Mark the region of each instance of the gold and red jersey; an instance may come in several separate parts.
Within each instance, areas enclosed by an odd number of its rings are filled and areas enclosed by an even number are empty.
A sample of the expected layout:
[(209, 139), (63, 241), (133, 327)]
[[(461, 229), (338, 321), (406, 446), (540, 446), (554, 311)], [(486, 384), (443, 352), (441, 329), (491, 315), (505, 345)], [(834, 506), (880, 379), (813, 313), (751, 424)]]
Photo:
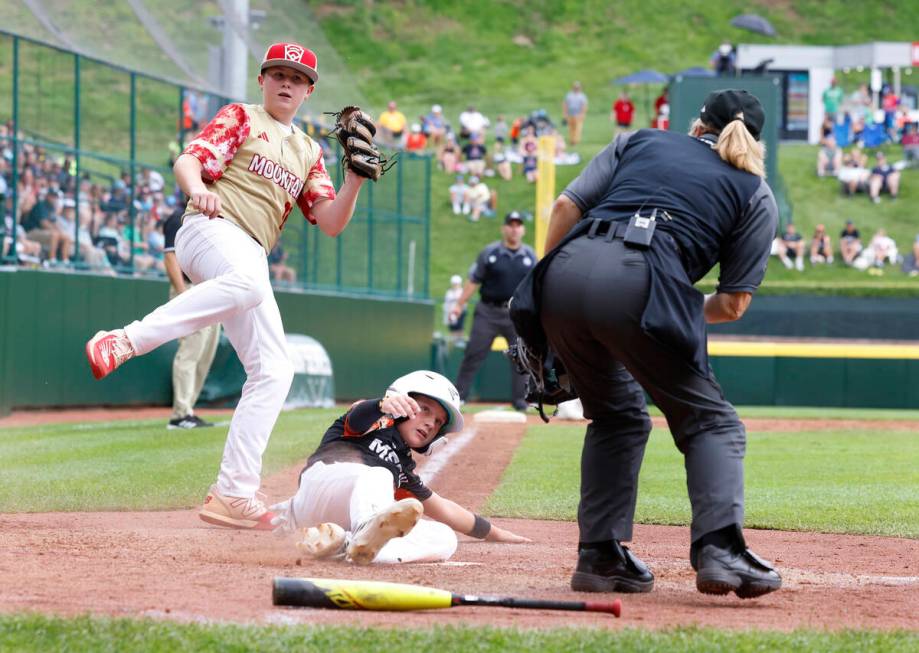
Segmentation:
[[(196, 157), (202, 164), (202, 178), (219, 197), (221, 204), (220, 216), (238, 225), (262, 245), (267, 253), (273, 249), (295, 203), (300, 207), (306, 219), (315, 224), (311, 209), (318, 200), (335, 198), (335, 190), (323, 163), (322, 152), (318, 144), (296, 127), (286, 127), (274, 119), (261, 105), (243, 104), (230, 104), (223, 107), (186, 148), (183, 153)], [(198, 212), (189, 201), (185, 215)]]

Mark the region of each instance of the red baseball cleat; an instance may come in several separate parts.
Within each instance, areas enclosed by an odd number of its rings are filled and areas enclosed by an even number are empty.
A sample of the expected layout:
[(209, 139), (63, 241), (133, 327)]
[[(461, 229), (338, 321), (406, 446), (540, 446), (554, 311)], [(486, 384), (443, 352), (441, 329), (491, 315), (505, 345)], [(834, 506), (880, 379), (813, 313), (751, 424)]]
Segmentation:
[(111, 331), (100, 331), (86, 343), (85, 351), (92, 373), (97, 380), (102, 379), (135, 355), (133, 346), (122, 329)]

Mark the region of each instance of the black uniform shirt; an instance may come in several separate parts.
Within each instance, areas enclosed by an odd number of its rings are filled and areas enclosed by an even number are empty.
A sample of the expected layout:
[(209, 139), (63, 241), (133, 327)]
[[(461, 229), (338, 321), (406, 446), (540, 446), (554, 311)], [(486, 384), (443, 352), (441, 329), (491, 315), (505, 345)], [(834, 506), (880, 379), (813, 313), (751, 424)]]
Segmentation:
[(163, 224), (162, 228), (164, 235), (164, 245), (163, 252), (175, 251), (175, 238), (178, 231), (182, 224), (182, 219), (184, 210), (176, 210), (169, 216)]
[(394, 479), (394, 489), (406, 491), (421, 501), (428, 499), (433, 493), (414, 471), (416, 464), (411, 454), (411, 450), (401, 438), (392, 416), (383, 414), (379, 409), (380, 399), (361, 401), (336, 420), (324, 435), (318, 448), (309, 458), (305, 469), (319, 461), (329, 464), (336, 462), (355, 462), (370, 466), (385, 467), (392, 472)]
[(692, 284), (702, 278), (716, 263), (721, 262), (718, 292), (754, 292), (763, 279), (778, 219), (777, 206), (768, 184), (761, 178), (736, 168), (721, 159), (711, 146), (715, 140), (709, 135), (697, 138), (682, 134), (652, 129), (643, 129), (631, 134), (620, 135), (596, 157), (563, 192), (575, 203), (586, 217), (627, 221), (638, 209), (647, 218), (653, 208), (664, 209), (672, 216), (672, 221), (657, 219), (656, 229), (669, 233), (679, 246), (683, 266)]
[(483, 301), (490, 303), (502, 303), (508, 301), (519, 283), (536, 262), (536, 255), (531, 247), (523, 243), (515, 250), (510, 249), (501, 241), (496, 241), (483, 248), (469, 272), (469, 279), (481, 285), (480, 294)]
[[(182, 224), (182, 218), (184, 214), (184, 207), (181, 209), (177, 209), (166, 219), (162, 225), (162, 229), (164, 234), (164, 252), (174, 252), (175, 248), (175, 238), (178, 231)], [(189, 277), (183, 273), (183, 278), (186, 284), (191, 283)]]

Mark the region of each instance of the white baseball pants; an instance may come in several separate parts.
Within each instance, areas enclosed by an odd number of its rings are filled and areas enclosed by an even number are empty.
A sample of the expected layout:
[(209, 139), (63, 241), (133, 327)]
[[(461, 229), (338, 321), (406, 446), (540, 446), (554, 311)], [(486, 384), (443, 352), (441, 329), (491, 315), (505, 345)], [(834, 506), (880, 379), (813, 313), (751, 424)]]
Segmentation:
[[(290, 510), (296, 524), (302, 528), (332, 521), (352, 533), (358, 526), (394, 501), (392, 472), (383, 467), (372, 467), (359, 463), (341, 462), (329, 464), (317, 462), (302, 473), (298, 492), (292, 497)], [(457, 535), (448, 525), (422, 518), (406, 536), (391, 539), (380, 551), (373, 562), (380, 563), (419, 562), (436, 562), (448, 560), (457, 548)]]
[(284, 329), (270, 283), (267, 259), (264, 249), (240, 228), (224, 219), (211, 219), (197, 213), (186, 217), (176, 236), (176, 256), (182, 269), (195, 285), (145, 317), (126, 326), (125, 331), (137, 354), (142, 355), (171, 340), (188, 335), (211, 324), (221, 323), (247, 374), (241, 397), (232, 419), (217, 480), (217, 491), (226, 496), (251, 498), (259, 488), (262, 456), (292, 382), (293, 368), (287, 354)]

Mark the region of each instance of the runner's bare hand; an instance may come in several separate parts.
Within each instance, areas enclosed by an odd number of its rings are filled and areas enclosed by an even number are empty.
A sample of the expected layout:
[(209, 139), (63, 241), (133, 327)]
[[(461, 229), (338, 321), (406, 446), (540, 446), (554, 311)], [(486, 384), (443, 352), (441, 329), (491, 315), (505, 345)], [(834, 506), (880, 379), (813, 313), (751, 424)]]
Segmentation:
[(396, 394), (385, 397), (382, 401), (380, 407), (383, 413), (391, 415), (396, 418), (407, 417), (412, 418), (421, 410), (415, 399), (408, 395)]

